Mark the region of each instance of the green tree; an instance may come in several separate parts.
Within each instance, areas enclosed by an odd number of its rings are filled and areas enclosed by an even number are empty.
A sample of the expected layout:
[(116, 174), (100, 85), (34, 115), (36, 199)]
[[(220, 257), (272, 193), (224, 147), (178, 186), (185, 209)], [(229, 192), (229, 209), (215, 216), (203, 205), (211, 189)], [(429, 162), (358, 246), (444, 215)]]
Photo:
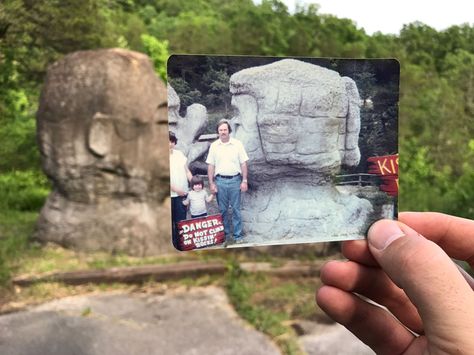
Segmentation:
[(154, 65), (156, 71), (165, 82), (167, 81), (167, 71), (166, 67), (167, 61), (169, 57), (168, 46), (168, 41), (160, 41), (152, 35), (143, 34), (141, 38), (145, 49), (145, 53), (150, 57)]
[(184, 117), (187, 107), (195, 103), (202, 103), (202, 95), (200, 91), (196, 89), (191, 89), (190, 85), (182, 78), (178, 78), (168, 77), (169, 84), (171, 85), (178, 95), (180, 99), (180, 114)]
[(366, 35), (364, 31), (357, 28), (353, 21), (348, 19), (340, 19), (331, 15), (323, 15), (321, 19), (321, 25), (320, 32), (318, 36), (318, 46), (322, 56), (337, 57), (360, 57), (364, 56), (366, 48)]
[(3, 35), (1, 43), (2, 51), (13, 51), (15, 59), (18, 64), (19, 73), (27, 80), (39, 83), (42, 79), (48, 64), (57, 59), (63, 54), (78, 50), (95, 48), (108, 45), (112, 43), (105, 35), (107, 22), (101, 10), (101, 1), (87, 0), (83, 1), (63, 0), (6, 0), (4, 9), (6, 13), (2, 27), (7, 28)]
[(409, 59), (411, 63), (422, 66), (426, 68), (435, 68), (436, 64), (436, 60), (440, 54), (439, 34), (435, 29), (420, 22), (415, 22), (407, 25), (404, 25), (400, 33), (400, 39), (401, 43), (404, 47)]
[(229, 89), (229, 81), (230, 77), (226, 70), (217, 70), (211, 67), (206, 73), (203, 78), (204, 84), (209, 88), (206, 91), (206, 100), (204, 103), (205, 106), (209, 108), (223, 107), (225, 114), (228, 114), (230, 107), (231, 99), (231, 95)]
[(464, 102), (464, 109), (466, 116), (470, 116), (472, 118), (474, 115), (474, 52), (469, 52), (463, 49), (458, 49), (452, 53), (448, 53), (443, 63), (443, 76), (448, 80), (449, 84), (458, 89), (458, 93), (462, 98), (462, 102)]
[(377, 32), (366, 39), (366, 51), (365, 56), (368, 58), (396, 58), (400, 63), (405, 63), (406, 59), (406, 54), (403, 47), (400, 42), (399, 37), (392, 35), (388, 35)]

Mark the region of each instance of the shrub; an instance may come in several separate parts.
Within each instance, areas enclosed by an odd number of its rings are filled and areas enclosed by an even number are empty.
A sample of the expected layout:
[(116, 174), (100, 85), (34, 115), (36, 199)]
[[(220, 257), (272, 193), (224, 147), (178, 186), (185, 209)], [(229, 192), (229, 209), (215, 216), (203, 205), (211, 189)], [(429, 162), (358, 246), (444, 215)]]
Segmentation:
[(9, 121), (0, 121), (0, 173), (11, 171), (12, 169), (17, 170), (40, 169), (40, 157), (36, 142), (36, 124), (34, 118), (30, 117)]
[(30, 170), (26, 171), (16, 171), (0, 174), (0, 210), (36, 211), (40, 209), (49, 193), (50, 189), (48, 180), (46, 178), (42, 173), (36, 170)]

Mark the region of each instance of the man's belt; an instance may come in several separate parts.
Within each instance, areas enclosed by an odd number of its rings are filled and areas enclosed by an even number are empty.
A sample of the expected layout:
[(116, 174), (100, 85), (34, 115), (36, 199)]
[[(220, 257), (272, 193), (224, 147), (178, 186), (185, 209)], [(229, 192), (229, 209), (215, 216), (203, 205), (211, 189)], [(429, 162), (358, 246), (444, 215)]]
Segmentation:
[(225, 175), (217, 174), (216, 177), (220, 177), (226, 179), (230, 179), (235, 177), (240, 176), (240, 173), (239, 173), (235, 175)]

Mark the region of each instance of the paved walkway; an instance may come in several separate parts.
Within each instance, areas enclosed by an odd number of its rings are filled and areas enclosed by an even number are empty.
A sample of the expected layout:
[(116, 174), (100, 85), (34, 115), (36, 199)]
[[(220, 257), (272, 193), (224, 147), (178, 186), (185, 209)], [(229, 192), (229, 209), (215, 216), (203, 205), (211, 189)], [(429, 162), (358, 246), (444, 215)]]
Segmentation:
[[(46, 303), (26, 311), (0, 316), (0, 355), (32, 355), (41, 354), (58, 355), (62, 354), (73, 355), (187, 354), (191, 355), (210, 354), (280, 354), (279, 349), (268, 337), (254, 329), (240, 318), (231, 307), (224, 291), (216, 287), (194, 288), (188, 289), (184, 288), (157, 295), (141, 294), (119, 292), (69, 297)], [(364, 349), (357, 339), (351, 338), (345, 328), (337, 326), (315, 326), (310, 333), (300, 338), (300, 345), (309, 355), (340, 354), (374, 354)]]

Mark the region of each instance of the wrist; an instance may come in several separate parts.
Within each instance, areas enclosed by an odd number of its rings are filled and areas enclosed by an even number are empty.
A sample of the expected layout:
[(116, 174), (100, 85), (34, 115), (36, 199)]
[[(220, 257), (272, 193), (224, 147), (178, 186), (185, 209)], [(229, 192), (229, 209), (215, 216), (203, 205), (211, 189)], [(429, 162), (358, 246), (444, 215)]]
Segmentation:
[(242, 181), (243, 183), (247, 183), (249, 181), (247, 179), (243, 179)]

